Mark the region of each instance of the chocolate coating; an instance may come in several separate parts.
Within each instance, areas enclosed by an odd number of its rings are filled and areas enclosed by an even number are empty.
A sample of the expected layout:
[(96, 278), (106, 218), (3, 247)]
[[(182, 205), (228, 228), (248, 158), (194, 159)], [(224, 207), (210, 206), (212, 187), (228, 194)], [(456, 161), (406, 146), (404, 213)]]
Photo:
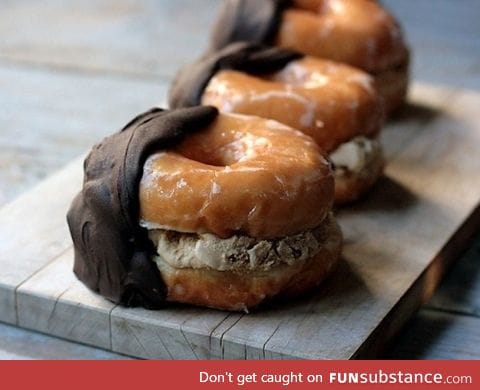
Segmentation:
[(303, 55), (292, 50), (242, 42), (235, 42), (216, 52), (208, 53), (195, 62), (182, 68), (177, 74), (171, 86), (168, 99), (170, 107), (175, 108), (195, 106), (201, 104), (201, 99), (203, 92), (209, 81), (218, 71), (228, 69), (242, 71), (250, 74), (257, 75), (273, 73), (280, 70), (291, 61), (301, 58)]
[(240, 41), (267, 44), (272, 44), (278, 31), (283, 10), (291, 5), (291, 0), (225, 0), (223, 5), (215, 22), (210, 39), (210, 51), (216, 51), (226, 46), (230, 43)]
[(155, 108), (136, 117), (119, 132), (106, 138), (94, 147), (84, 162), (84, 179), (83, 188), (73, 201), (67, 215), (67, 219), (73, 241), (75, 254), (74, 271), (77, 277), (91, 289), (99, 293), (113, 302), (129, 306), (143, 306), (150, 309), (163, 307), (165, 301), (166, 289), (159, 272), (152, 259), (154, 249), (147, 236), (147, 231), (139, 226), (139, 212), (138, 189), (143, 172), (143, 166), (146, 159), (151, 152), (171, 147), (182, 140), (189, 132), (201, 129), (209, 125), (216, 117), (218, 112), (215, 108), (206, 106), (170, 111)]

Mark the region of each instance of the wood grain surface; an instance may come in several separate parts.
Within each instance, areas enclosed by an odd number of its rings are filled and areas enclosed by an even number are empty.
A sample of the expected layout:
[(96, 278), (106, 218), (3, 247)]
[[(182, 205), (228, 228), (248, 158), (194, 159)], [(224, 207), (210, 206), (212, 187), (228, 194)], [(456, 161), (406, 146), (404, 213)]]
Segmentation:
[(40, 69), (28, 70), (24, 68), (0, 65), (0, 122), (2, 126), (0, 133), (0, 205), (12, 199), (14, 195), (23, 192), (41, 179), (64, 166), (73, 158), (84, 152), (104, 136), (121, 128), (131, 117), (144, 110), (161, 103), (166, 91), (166, 84), (161, 81), (155, 83), (139, 80), (122, 79), (115, 76), (101, 76), (62, 72)]
[[(463, 240), (480, 221), (476, 213), (466, 229), (460, 229), (476, 209), (480, 199), (480, 160), (468, 158), (480, 142), (479, 116), (480, 94), (416, 84), (412, 89), (409, 107), (395, 125), (385, 128), (383, 141), (389, 145), (387, 151), (388, 161), (385, 176), (365, 199), (353, 206), (336, 211), (345, 239), (341, 265), (315, 294), (293, 302), (282, 302), (248, 314), (231, 314), (219, 311), (177, 305), (157, 311), (116, 307), (88, 290), (74, 278), (71, 272), (73, 256), (64, 216), (75, 191), (79, 189), (82, 174), (78, 160), (0, 212), (3, 232), (19, 230), (18, 224), (29, 216), (35, 221), (35, 229), (46, 234), (31, 247), (23, 242), (36, 233), (27, 230), (13, 240), (4, 243), (0, 265), (11, 270), (11, 274), (0, 274), (0, 288), (10, 294), (15, 304), (0, 308), (3, 322), (15, 317), (17, 325), (69, 339), (142, 358), (181, 359), (297, 358), (310, 359), (342, 359), (377, 356), (390, 337), (394, 335), (417, 308), (431, 296), (447, 266), (464, 244)], [(19, 253), (24, 267), (13, 267), (12, 261), (18, 261)]]
[(0, 323), (0, 334), (1, 358), (11, 360), (47, 359), (52, 360), (96, 360), (129, 359), (129, 357), (113, 353), (99, 349), (79, 344), (37, 333)]
[[(406, 359), (451, 359), (460, 355), (464, 359), (480, 359), (480, 336), (478, 332), (471, 331), (478, 326), (478, 319), (474, 317), (462, 315), (454, 315), (450, 313), (436, 310), (424, 309), (419, 314), (405, 329), (398, 339), (394, 347), (386, 354), (385, 358)], [(428, 348), (418, 349), (419, 344), (429, 346)]]
[(0, 21), (0, 35), (7, 38), (0, 42), (0, 58), (16, 63), (31, 63), (44, 66), (55, 66), (67, 69), (103, 73), (115, 73), (133, 77), (158, 76), (171, 77), (180, 64), (184, 64), (201, 53), (205, 46), (208, 32), (220, 0), (142, 0), (98, 0), (94, 1), (72, 0), (68, 2), (57, 0), (50, 1), (48, 7), (38, 2), (9, 2), (5, 4)]

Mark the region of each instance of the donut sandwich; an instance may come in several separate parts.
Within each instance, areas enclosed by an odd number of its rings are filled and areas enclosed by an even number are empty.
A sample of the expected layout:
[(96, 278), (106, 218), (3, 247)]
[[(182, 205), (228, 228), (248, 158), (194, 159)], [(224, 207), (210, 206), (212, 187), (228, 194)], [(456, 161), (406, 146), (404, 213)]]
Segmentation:
[(384, 106), (370, 75), (348, 65), (304, 55), (292, 50), (240, 42), (230, 44), (217, 52), (209, 53), (181, 69), (174, 80), (169, 93), (169, 105), (174, 108), (193, 106), (199, 104), (215, 106), (223, 112), (231, 112), (273, 119), (299, 130), (313, 138), (317, 144), (332, 160), (335, 179), (335, 204), (342, 204), (354, 201), (369, 191), (383, 172), (384, 161), (379, 137), (379, 133), (384, 121)]
[(169, 110), (153, 109), (135, 118), (121, 130), (94, 146), (84, 163), (84, 186), (73, 201), (67, 216), (75, 252), (74, 272), (88, 287), (114, 302), (129, 306), (141, 306), (152, 309), (164, 307), (169, 301), (236, 311), (247, 311), (270, 300), (295, 297), (314, 289), (330, 272), (340, 256), (342, 239), (341, 232), (331, 212), (334, 196), (334, 179), (330, 163), (312, 138), (277, 121), (239, 114), (221, 113), (211, 106)]
[(409, 78), (409, 51), (399, 23), (378, 1), (372, 0), (225, 0), (214, 26), (210, 42), (210, 51), (216, 51), (235, 41), (246, 41), (293, 49), (306, 55), (342, 62), (359, 68), (371, 74), (374, 78), (376, 86), (385, 103), (386, 113), (390, 114), (402, 106), (407, 93)]

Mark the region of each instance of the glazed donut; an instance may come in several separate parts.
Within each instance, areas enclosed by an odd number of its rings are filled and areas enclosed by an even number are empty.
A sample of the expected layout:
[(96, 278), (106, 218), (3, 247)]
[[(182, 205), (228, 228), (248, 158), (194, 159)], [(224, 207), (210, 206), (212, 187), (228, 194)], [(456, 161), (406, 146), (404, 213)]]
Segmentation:
[(192, 233), (212, 233), (224, 239), (235, 233), (241, 233), (250, 237), (270, 239), (292, 235), (318, 226), (331, 209), (333, 194), (333, 179), (329, 163), (321, 154), (316, 144), (308, 137), (277, 122), (254, 117), (221, 114), (206, 130), (193, 134), (173, 149), (151, 155), (145, 163), (143, 176), (140, 185), (140, 210), (141, 224), (146, 227)]
[(341, 233), (330, 212), (333, 199), (333, 181), (330, 165), (312, 139), (275, 121), (250, 116), (220, 114), (214, 122), (204, 130), (197, 132), (172, 149), (151, 155), (145, 164), (139, 191), (141, 225), (149, 230), (149, 237), (156, 247), (158, 255), (154, 258), (167, 288), (167, 300), (230, 310), (248, 310), (273, 297), (289, 297), (298, 295), (315, 287), (328, 273), (339, 257), (341, 245)]
[(321, 148), (332, 157), (336, 184), (335, 203), (340, 204), (355, 200), (367, 191), (382, 173), (383, 159), (380, 144), (376, 138), (383, 123), (383, 106), (372, 79), (368, 74), (350, 66), (312, 57), (295, 57), (283, 62), (274, 71), (262, 72), (250, 65), (250, 57), (268, 62), (269, 55), (285, 58), (284, 48), (268, 49), (255, 45), (235, 43), (214, 54), (203, 58), (180, 71), (171, 89), (170, 102), (173, 107), (180, 107), (192, 103), (197, 104), (212, 105), (224, 112), (233, 112), (273, 119), (295, 128), (312, 137)]
[(333, 197), (333, 179), (330, 165), (311, 138), (272, 120), (229, 114), (219, 114), (215, 108), (206, 106), (168, 111), (155, 108), (138, 116), (117, 133), (96, 144), (83, 164), (85, 174), (83, 188), (73, 201), (67, 217), (75, 252), (74, 272), (88, 287), (116, 303), (128, 306), (143, 306), (150, 309), (163, 308), (167, 302), (178, 302), (212, 307), (220, 309), (246, 311), (272, 298), (297, 296), (315, 287), (329, 272), (340, 257), (342, 234), (331, 213)]
[(263, 76), (254, 76), (241, 72), (229, 70), (222, 70), (213, 76), (203, 92), (201, 103), (205, 105), (212, 105), (225, 112), (235, 112), (274, 119), (295, 128), (312, 137), (323, 150), (329, 152), (356, 136), (376, 137), (383, 123), (383, 108), (370, 76), (363, 72), (346, 65), (310, 57), (306, 57), (291, 62), (278, 72)]
[(291, 8), (287, 8), (283, 13), (276, 40), (277, 44), (282, 47), (293, 48), (303, 53), (314, 56), (327, 58), (355, 66), (375, 74), (390, 69), (404, 62), (407, 56), (407, 52), (399, 25), (392, 16), (376, 2), (369, 0), (293, 0)]
[(378, 89), (384, 99), (387, 113), (393, 112), (404, 100), (407, 93), (409, 54), (399, 25), (392, 15), (376, 2), (371, 0), (228, 0), (217, 20), (211, 39), (211, 50), (218, 50), (232, 42), (240, 40), (275, 45), (296, 50), (307, 55), (343, 62), (362, 69), (372, 74), (375, 78)]

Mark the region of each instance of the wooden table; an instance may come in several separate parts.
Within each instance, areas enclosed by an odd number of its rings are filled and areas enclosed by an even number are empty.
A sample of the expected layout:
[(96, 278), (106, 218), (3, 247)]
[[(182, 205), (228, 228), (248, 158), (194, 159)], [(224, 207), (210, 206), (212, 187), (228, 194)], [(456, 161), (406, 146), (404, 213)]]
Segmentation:
[[(5, 5), (0, 17), (0, 121), (0, 205), (6, 203), (35, 183), (83, 152), (100, 137), (120, 127), (134, 114), (159, 102), (177, 65), (187, 62), (201, 52), (209, 26), (218, 6), (219, 0), (201, 0), (203, 7), (196, 6), (193, 13), (189, 7), (200, 2), (191, 0), (173, 1), (70, 1), (67, 5), (51, 0), (48, 4), (33, 2), (12, 2)], [(385, 2), (397, 15), (404, 25), (414, 51), (414, 78), (419, 81), (456, 88), (480, 90), (480, 27), (477, 22), (480, 6), (476, 0), (436, 0), (434, 13), (431, 0), (397, 2), (390, 0)], [(433, 299), (423, 308), (390, 348), (387, 358), (479, 358), (480, 270), (480, 235), (464, 257), (456, 263)], [(118, 355), (21, 330), (0, 324), (0, 357), (112, 358)]]

